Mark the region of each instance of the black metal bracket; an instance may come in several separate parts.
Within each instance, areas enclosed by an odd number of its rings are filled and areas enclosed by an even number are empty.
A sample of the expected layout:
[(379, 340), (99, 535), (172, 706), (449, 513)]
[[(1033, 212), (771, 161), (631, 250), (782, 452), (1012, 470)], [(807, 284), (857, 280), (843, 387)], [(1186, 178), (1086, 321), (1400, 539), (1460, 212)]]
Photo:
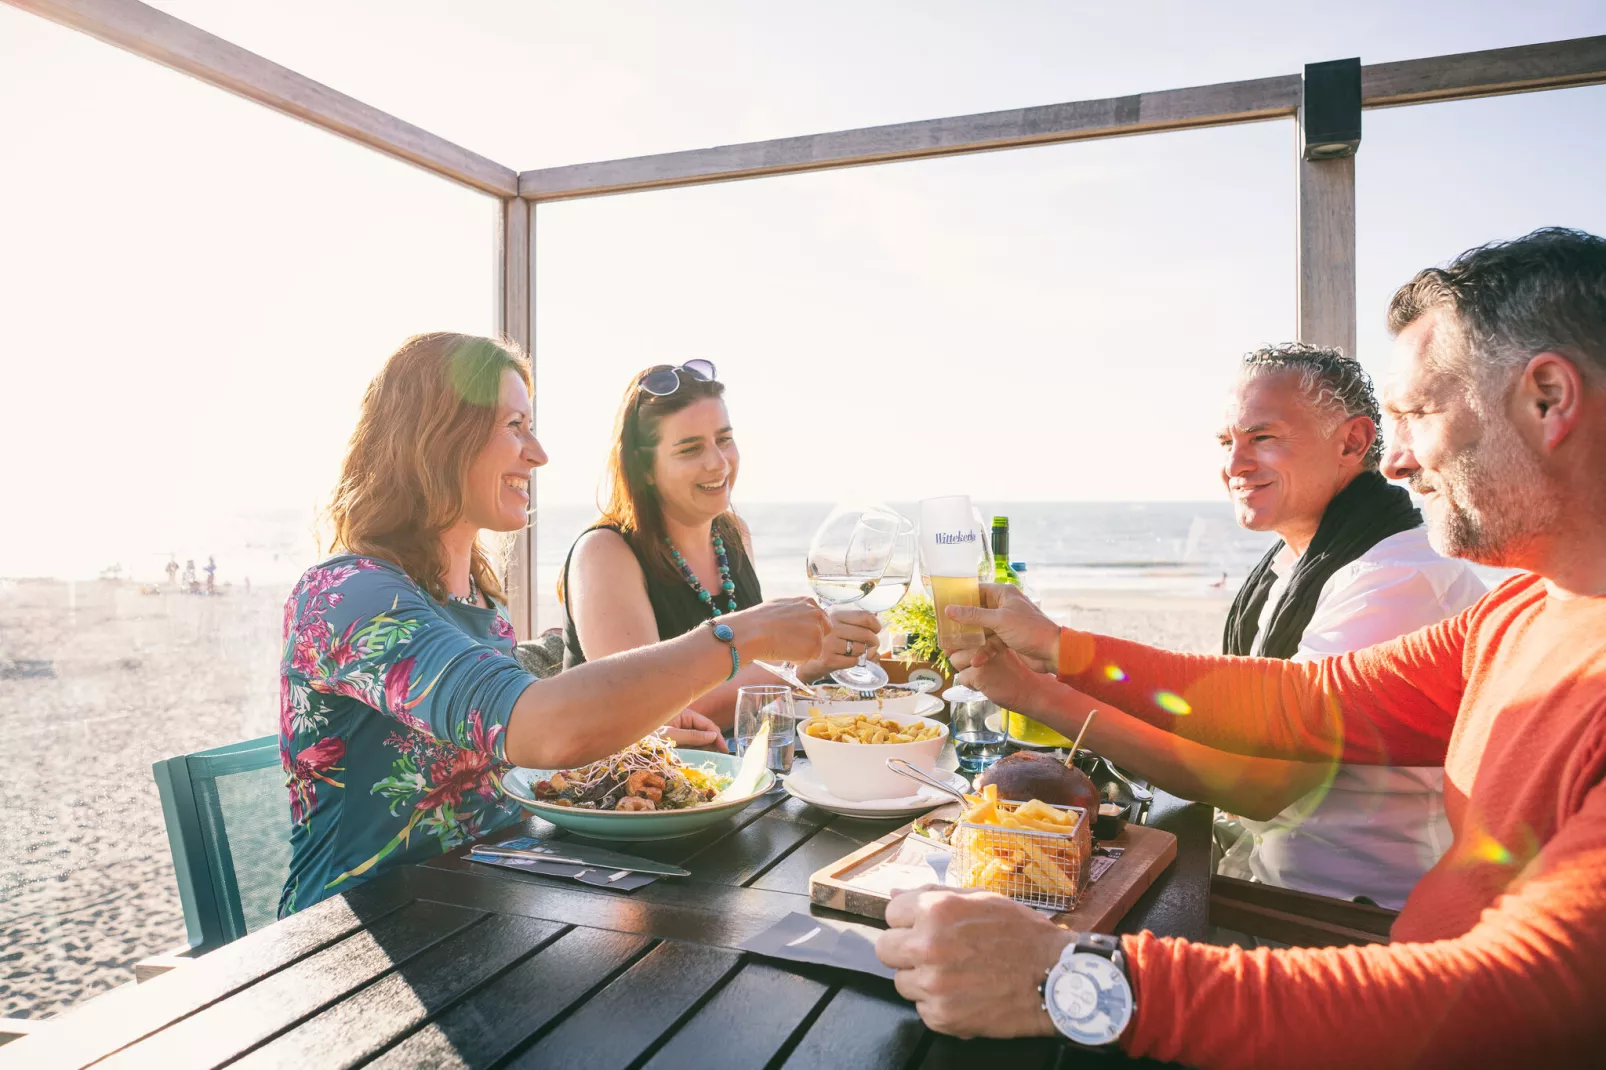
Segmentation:
[(1361, 69), (1359, 57), (1308, 64), (1304, 70), (1302, 106), (1300, 110), (1301, 155), (1307, 162), (1355, 155), (1361, 139)]

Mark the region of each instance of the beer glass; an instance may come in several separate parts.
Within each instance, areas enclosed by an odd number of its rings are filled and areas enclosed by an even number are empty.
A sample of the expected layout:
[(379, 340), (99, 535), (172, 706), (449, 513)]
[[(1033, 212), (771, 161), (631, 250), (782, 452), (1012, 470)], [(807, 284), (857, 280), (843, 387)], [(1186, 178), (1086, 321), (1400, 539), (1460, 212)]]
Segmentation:
[(985, 632), (977, 625), (966, 625), (950, 620), (944, 612), (948, 606), (979, 606), (979, 573), (987, 540), (967, 495), (956, 495), (922, 500), (920, 504), (920, 549), (924, 574), (929, 577), (937, 622), (939, 644), (946, 650), (981, 645)]

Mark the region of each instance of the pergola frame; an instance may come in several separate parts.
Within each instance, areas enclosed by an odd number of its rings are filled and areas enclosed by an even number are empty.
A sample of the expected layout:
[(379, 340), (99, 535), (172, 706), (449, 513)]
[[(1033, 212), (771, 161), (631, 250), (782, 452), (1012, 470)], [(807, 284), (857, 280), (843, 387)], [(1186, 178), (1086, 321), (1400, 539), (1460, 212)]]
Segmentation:
[[(534, 355), (535, 209), (541, 203), (1078, 141), (1291, 118), (1301, 122), (1304, 80), (1301, 74), (1033, 107), (517, 172), (135, 0), (4, 0), (14, 5), (498, 199), (501, 211), (496, 244), (498, 329)], [(1606, 39), (1602, 36), (1362, 66), (1362, 108), (1374, 109), (1606, 83)], [(1307, 162), (1296, 150), (1297, 338), (1355, 351), (1355, 157)], [(533, 521), (518, 537), (509, 577), (510, 607), (521, 638), (534, 631), (535, 538)]]

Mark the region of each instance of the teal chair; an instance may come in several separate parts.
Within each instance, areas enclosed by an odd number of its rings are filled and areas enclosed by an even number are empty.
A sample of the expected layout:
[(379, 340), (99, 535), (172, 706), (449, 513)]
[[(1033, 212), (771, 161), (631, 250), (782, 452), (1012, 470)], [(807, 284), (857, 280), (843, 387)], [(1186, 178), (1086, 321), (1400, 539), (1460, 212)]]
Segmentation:
[(152, 766), (160, 795), (190, 946), (187, 955), (203, 954), (274, 921), (280, 894), (289, 870), (291, 824), (277, 737), (268, 736), (159, 761)]

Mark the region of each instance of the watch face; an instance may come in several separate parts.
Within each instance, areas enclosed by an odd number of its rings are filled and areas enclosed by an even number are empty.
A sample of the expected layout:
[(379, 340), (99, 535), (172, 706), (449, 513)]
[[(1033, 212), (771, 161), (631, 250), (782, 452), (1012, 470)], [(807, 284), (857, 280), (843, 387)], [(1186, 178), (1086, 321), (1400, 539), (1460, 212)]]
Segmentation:
[(1108, 958), (1090, 953), (1076, 953), (1054, 970), (1046, 999), (1052, 1019), (1059, 1031), (1078, 1043), (1093, 1046), (1111, 1043), (1124, 1031), (1132, 1016), (1133, 1002), (1130, 987), (1120, 968)]

